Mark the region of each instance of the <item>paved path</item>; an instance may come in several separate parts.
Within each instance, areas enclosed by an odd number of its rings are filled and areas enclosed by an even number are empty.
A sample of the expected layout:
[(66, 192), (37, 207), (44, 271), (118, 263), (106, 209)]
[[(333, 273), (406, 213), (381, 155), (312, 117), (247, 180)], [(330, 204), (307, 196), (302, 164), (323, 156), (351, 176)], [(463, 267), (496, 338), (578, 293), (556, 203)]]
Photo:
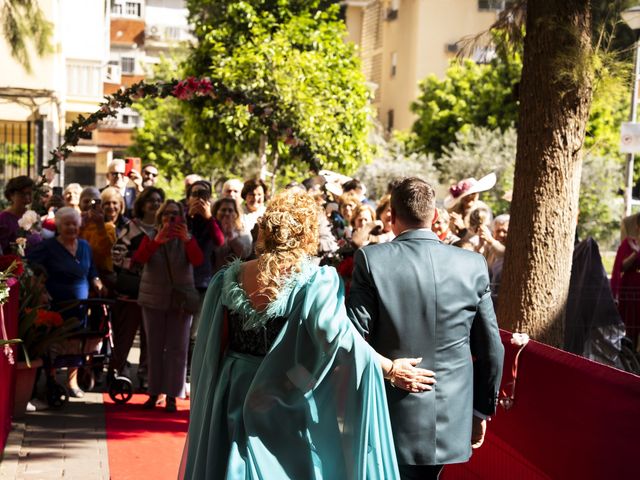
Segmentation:
[[(82, 399), (71, 398), (61, 409), (49, 409), (28, 413), (21, 419), (14, 422), (0, 466), (0, 480), (52, 480), (66, 479), (89, 480), (110, 480), (105, 425), (105, 417), (102, 393), (87, 392)], [(139, 352), (136, 344), (129, 354), (129, 361), (133, 363), (132, 374), (135, 375)], [(65, 373), (58, 373), (58, 381), (64, 381)]]
[(109, 480), (109, 469), (104, 419), (104, 407), (101, 393), (88, 393), (81, 399), (71, 399), (61, 410), (50, 409), (37, 412), (30, 412), (13, 427), (0, 469), (0, 479), (34, 480), (65, 479), (92, 480)]

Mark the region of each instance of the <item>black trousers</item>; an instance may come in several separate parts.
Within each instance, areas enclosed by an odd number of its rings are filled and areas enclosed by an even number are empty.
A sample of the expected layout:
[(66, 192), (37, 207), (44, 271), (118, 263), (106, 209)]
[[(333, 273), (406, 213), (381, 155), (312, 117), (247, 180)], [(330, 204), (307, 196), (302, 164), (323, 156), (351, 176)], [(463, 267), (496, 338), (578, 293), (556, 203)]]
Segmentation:
[(443, 465), (399, 465), (400, 476), (402, 480), (438, 480), (443, 468)]

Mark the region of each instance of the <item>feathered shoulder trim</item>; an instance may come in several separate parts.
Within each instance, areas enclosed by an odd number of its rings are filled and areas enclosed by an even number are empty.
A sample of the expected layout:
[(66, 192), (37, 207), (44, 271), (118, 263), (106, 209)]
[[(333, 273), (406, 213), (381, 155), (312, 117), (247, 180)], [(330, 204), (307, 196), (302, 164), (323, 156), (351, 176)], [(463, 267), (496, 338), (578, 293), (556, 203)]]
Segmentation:
[(300, 263), (300, 271), (292, 273), (285, 278), (279, 290), (277, 297), (262, 310), (255, 310), (245, 291), (239, 283), (239, 272), (242, 261), (238, 258), (229, 264), (224, 273), (222, 292), (222, 303), (230, 309), (236, 311), (242, 317), (244, 330), (253, 330), (265, 325), (272, 318), (288, 315), (290, 308), (290, 300), (295, 293), (309, 281), (319, 268), (309, 257), (305, 257)]

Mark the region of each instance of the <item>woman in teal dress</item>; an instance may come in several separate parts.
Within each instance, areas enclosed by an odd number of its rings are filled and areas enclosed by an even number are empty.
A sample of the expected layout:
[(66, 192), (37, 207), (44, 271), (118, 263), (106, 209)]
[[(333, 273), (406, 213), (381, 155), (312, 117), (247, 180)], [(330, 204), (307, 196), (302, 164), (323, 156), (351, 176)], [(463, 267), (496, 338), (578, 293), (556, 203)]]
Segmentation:
[(307, 194), (284, 192), (273, 199), (262, 218), (257, 246), (258, 259), (242, 264), (238, 261), (218, 273), (211, 281), (203, 307), (202, 320), (193, 358), (190, 425), (179, 476), (188, 479), (332, 479), (399, 479), (382, 376), (393, 379), (394, 384), (411, 391), (427, 390), (433, 382), (431, 372), (413, 367), (419, 359), (400, 359), (393, 362), (376, 354), (359, 335), (348, 320), (343, 301), (343, 287), (333, 267), (317, 267), (309, 257), (317, 252), (318, 232), (316, 204)]

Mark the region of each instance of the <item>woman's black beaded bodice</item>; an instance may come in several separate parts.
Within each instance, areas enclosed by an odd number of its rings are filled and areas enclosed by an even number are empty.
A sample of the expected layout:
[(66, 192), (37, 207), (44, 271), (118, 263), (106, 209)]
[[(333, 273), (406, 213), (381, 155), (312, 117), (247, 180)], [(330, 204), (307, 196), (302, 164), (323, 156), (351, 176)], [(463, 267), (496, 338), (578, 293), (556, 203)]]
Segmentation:
[(272, 346), (287, 320), (287, 317), (276, 317), (267, 321), (265, 325), (253, 330), (244, 330), (242, 326), (242, 317), (235, 311), (226, 309), (228, 317), (229, 335), (229, 348), (235, 352), (261, 356), (264, 356)]

